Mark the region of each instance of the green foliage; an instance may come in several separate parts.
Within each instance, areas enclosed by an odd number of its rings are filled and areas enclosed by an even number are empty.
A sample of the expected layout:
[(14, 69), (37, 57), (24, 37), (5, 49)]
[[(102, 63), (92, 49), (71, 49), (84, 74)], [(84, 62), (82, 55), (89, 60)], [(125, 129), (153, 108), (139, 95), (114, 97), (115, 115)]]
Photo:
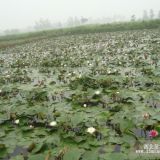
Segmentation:
[[(151, 142), (159, 143), (159, 135), (155, 137), (149, 137), (149, 130), (156, 130), (160, 133), (160, 120), (159, 116), (160, 108), (160, 44), (160, 33), (158, 29), (148, 30), (142, 30), (119, 32), (113, 32), (103, 33), (106, 31), (112, 31), (134, 29), (138, 29), (139, 25), (143, 28), (143, 24), (151, 26), (150, 22), (132, 22), (134, 23), (116, 24), (93, 26), (87, 26), (75, 28), (69, 33), (70, 29), (65, 30), (66, 36), (58, 36), (64, 34), (63, 29), (61, 34), (56, 32), (57, 38), (54, 31), (47, 31), (44, 33), (45, 39), (22, 45), (0, 50), (0, 154), (0, 160), (10, 155), (12, 159), (22, 160), (28, 158), (28, 160), (40, 159), (47, 160), (108, 160), (112, 159), (119, 160), (125, 160), (139, 159), (139, 154), (135, 154), (136, 148), (143, 148), (143, 144), (147, 143), (149, 138)], [(22, 37), (19, 37), (20, 42)], [(86, 33), (80, 35), (79, 33)], [(42, 34), (41, 32), (36, 34)]]

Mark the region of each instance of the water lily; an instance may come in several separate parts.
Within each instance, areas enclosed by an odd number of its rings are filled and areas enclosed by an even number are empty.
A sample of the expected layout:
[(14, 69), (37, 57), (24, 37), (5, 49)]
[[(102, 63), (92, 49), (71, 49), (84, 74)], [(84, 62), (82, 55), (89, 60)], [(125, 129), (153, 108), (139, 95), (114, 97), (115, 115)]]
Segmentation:
[(35, 127), (32, 125), (29, 126), (31, 129)]
[(78, 78), (81, 78), (82, 76), (83, 75), (79, 74)]
[(87, 106), (87, 104), (85, 104), (82, 106), (86, 108)]
[(101, 93), (98, 89), (96, 92), (95, 90), (95, 94), (98, 95)]
[(154, 130), (152, 130), (149, 132), (149, 136), (152, 137), (157, 137), (158, 135), (158, 131)]
[(10, 78), (10, 75), (6, 75), (6, 78)]
[(89, 127), (87, 130), (87, 132), (91, 134), (95, 133), (96, 129), (93, 127)]
[(20, 120), (18, 119), (17, 118), (14, 122), (15, 124), (19, 124)]
[(143, 116), (144, 119), (149, 119), (150, 116), (149, 113), (144, 113)]
[(49, 123), (49, 126), (54, 127), (58, 124), (57, 123), (56, 121), (53, 121)]

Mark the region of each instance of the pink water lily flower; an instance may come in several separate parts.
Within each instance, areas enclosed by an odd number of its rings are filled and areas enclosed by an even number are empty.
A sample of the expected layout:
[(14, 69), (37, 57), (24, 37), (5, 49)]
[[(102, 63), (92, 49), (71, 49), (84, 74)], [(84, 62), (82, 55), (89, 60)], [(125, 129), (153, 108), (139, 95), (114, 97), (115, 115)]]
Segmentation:
[(157, 137), (158, 135), (158, 131), (154, 130), (152, 130), (149, 132), (149, 136), (152, 137)]

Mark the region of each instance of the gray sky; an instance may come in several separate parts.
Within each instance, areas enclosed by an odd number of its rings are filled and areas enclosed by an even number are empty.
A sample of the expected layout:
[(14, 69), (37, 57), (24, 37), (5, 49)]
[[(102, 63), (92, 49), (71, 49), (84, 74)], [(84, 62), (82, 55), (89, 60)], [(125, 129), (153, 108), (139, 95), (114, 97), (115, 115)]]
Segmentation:
[(35, 21), (39, 20), (40, 18), (47, 19), (47, 18), (52, 21), (65, 21), (70, 17), (76, 17), (74, 16), (81, 17), (81, 16), (88, 17), (93, 17), (97, 18), (106, 17), (111, 17), (114, 15), (124, 15), (125, 17), (129, 17), (133, 14), (137, 15), (138, 16), (142, 16), (143, 10), (147, 10), (154, 9), (157, 13), (159, 9), (160, 11), (160, 0), (0, 0), (0, 30), (4, 29), (17, 28), (25, 28), (25, 27), (34, 25)]

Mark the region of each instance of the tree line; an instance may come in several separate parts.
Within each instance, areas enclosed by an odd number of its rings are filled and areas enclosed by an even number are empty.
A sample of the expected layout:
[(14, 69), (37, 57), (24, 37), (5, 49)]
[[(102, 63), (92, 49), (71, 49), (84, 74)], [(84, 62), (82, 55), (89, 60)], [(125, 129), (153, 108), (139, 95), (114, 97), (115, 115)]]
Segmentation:
[[(26, 29), (26, 32), (31, 31), (36, 31), (52, 29), (64, 28), (68, 27), (72, 27), (89, 24), (100, 23), (110, 23), (119, 21), (125, 21), (123, 16), (118, 15), (111, 18), (107, 17), (102, 17), (104, 18), (97, 19), (82, 17), (81, 18), (75, 17), (69, 17), (67, 21), (65, 22), (58, 22), (52, 23), (50, 20), (46, 19), (41, 19), (35, 22), (34, 26), (29, 29)], [(144, 21), (156, 19), (160, 19), (160, 9), (156, 14), (153, 9), (148, 10), (150, 11), (145, 10), (144, 9), (143, 14), (141, 18), (137, 18), (134, 14), (132, 15), (130, 20), (133, 21), (142, 20)], [(23, 32), (25, 32), (17, 29), (9, 29), (11, 30), (7, 30), (3, 31), (3, 34), (7, 35), (16, 34)]]

